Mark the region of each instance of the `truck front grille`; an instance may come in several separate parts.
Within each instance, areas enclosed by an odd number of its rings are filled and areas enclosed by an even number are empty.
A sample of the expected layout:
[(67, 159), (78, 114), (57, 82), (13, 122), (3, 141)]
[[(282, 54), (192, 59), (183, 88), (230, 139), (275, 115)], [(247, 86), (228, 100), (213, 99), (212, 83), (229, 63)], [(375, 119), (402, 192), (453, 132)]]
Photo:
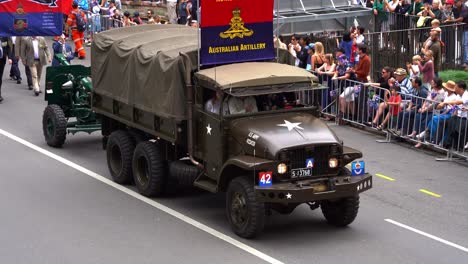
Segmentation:
[(306, 167), (306, 160), (312, 158), (314, 159), (314, 163), (313, 174), (316, 176), (326, 176), (335, 175), (339, 172), (339, 168), (343, 164), (339, 164), (338, 168), (329, 168), (328, 160), (332, 157), (336, 157), (341, 161), (341, 146), (335, 145), (318, 145), (316, 146), (309, 146), (301, 148), (295, 149), (284, 150), (280, 151), (277, 158), (282, 162), (287, 164), (289, 170), (293, 169), (304, 168)]

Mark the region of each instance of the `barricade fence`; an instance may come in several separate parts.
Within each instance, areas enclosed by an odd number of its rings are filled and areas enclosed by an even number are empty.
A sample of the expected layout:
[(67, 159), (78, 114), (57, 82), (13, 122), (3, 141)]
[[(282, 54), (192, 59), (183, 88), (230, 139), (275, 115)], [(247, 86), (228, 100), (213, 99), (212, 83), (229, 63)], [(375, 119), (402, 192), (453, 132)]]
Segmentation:
[(324, 116), (334, 118), (336, 123), (342, 124), (347, 122), (385, 132), (386, 139), (378, 141), (389, 143), (395, 138), (403, 139), (419, 147), (424, 146), (443, 151), (451, 158), (455, 156), (468, 159), (468, 123), (466, 117), (458, 117), (462, 111), (468, 112), (468, 109), (450, 105), (442, 106), (441, 102), (455, 100), (451, 92), (447, 93), (442, 88), (429, 90), (412, 88), (408, 91), (405, 87), (400, 87), (401, 91), (393, 93), (389, 90), (372, 84), (349, 80), (339, 80), (327, 75), (315, 72), (319, 78), (320, 83), (328, 88), (315, 91), (309, 91), (296, 97), (305, 104), (318, 104)]

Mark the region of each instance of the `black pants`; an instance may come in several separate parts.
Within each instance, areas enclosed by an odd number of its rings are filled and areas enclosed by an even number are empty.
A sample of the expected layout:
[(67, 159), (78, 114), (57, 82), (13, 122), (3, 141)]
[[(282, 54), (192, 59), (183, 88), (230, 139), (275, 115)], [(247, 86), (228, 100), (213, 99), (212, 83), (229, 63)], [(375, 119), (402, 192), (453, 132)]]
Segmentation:
[(1, 91), (3, 75), (7, 59), (5, 58), (8, 57), (4, 54), (3, 58), (0, 59), (0, 97), (1, 95)]
[(32, 77), (31, 72), (29, 66), (25, 66), (27, 65), (23, 66), (25, 67), (25, 71), (27, 79), (27, 82), (28, 86), (32, 86), (33, 85), (32, 82)]
[(449, 146), (452, 146), (457, 149), (462, 149), (465, 145), (468, 140), (468, 119), (466, 118), (462, 118), (458, 116), (451, 117), (448, 123), (448, 128)]
[(18, 80), (22, 80), (20, 71), (18, 67), (18, 62), (20, 61), (16, 58), (15, 53), (15, 45), (13, 45), (13, 50), (12, 48), (11, 54), (12, 64), (10, 70), (10, 77), (14, 77)]

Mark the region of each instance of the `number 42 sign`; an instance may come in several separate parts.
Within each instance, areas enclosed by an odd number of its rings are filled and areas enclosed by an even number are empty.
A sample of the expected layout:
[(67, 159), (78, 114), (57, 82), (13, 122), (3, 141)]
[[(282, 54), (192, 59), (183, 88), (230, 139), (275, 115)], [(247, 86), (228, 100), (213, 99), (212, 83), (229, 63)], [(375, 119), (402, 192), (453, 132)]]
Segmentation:
[(265, 187), (272, 186), (272, 172), (260, 172), (259, 175), (259, 187)]

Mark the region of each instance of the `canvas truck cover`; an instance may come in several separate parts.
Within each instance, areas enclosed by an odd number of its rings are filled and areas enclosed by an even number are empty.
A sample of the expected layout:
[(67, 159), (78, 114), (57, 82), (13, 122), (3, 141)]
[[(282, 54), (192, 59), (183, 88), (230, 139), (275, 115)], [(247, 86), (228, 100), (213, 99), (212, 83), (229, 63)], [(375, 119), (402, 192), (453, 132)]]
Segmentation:
[(307, 70), (297, 67), (289, 65), (272, 62), (247, 62), (245, 63), (230, 64), (202, 70), (196, 73), (195, 76), (200, 84), (208, 87), (212, 87), (224, 90), (227, 89), (233, 89), (247, 87), (251, 87), (275, 85), (285, 85), (295, 83), (303, 83), (308, 86), (312, 86), (318, 84), (318, 78)]
[[(140, 26), (120, 28), (99, 33), (95, 35), (91, 50), (92, 62), (92, 78), (94, 93), (109, 97), (118, 101), (155, 114), (162, 117), (180, 120), (186, 119), (186, 84), (191, 81), (191, 75), (198, 67), (198, 33), (196, 28), (177, 25), (140, 25)], [(285, 50), (278, 50), (278, 57), (280, 62), (294, 65), (294, 58)]]
[(121, 28), (103, 32), (95, 35), (91, 52), (92, 58), (92, 78), (94, 92), (166, 118), (173, 118), (177, 120), (184, 120), (186, 104), (185, 97), (186, 81), (190, 79), (191, 72), (197, 69), (197, 29), (185, 26), (171, 25), (142, 25), (140, 26)]

